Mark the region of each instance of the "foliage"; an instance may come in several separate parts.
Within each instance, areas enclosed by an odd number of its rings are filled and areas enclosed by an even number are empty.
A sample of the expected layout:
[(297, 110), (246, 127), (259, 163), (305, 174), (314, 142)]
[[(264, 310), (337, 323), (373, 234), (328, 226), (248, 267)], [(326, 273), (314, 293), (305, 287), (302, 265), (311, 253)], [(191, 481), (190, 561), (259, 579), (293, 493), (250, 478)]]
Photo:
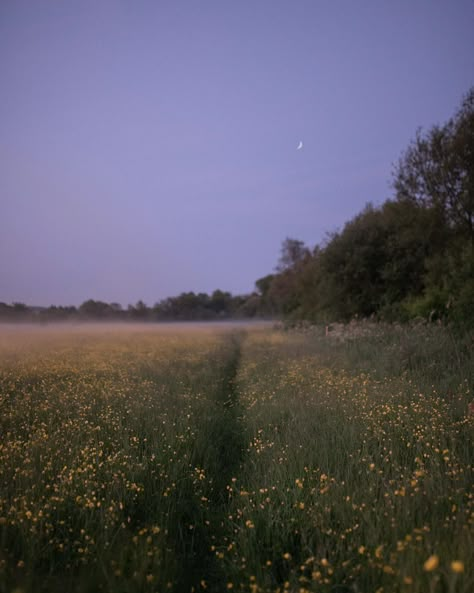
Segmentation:
[(339, 231), (331, 234), (323, 245), (318, 245), (311, 254), (302, 242), (286, 238), (276, 273), (265, 278), (262, 304), (290, 319), (308, 319), (316, 321), (331, 321), (374, 316), (389, 320), (405, 320), (420, 316), (430, 320), (442, 319), (466, 326), (472, 325), (474, 304), (472, 289), (474, 274), (474, 87), (464, 100), (458, 113), (443, 126), (436, 126), (424, 134), (420, 130), (396, 166), (394, 177), (395, 196), (378, 207), (369, 204)]
[(262, 298), (256, 293), (248, 295), (238, 295), (234, 296), (230, 293), (219, 290), (215, 290), (211, 295), (204, 293), (185, 292), (177, 296), (164, 299), (149, 308), (141, 299), (134, 305), (129, 305), (125, 311), (118, 303), (108, 303), (91, 299), (87, 300), (77, 308), (73, 306), (65, 307), (52, 306), (48, 307), (29, 307), (21, 303), (10, 305), (0, 302), (0, 321), (14, 322), (19, 321), (38, 321), (42, 322), (57, 321), (173, 321), (238, 319), (258, 317), (267, 314), (267, 307), (262, 306)]
[(361, 591), (465, 593), (473, 589), (472, 471), (474, 351), (467, 340), (459, 342), (442, 326), (400, 327), (353, 323), (344, 334), (327, 337), (319, 330), (301, 332), (254, 329), (237, 331), (182, 328), (139, 329), (135, 326), (59, 329), (2, 329), (0, 336), (0, 429), (3, 436), (0, 451), (0, 591), (47, 592), (134, 591), (219, 592), (230, 590), (254, 593)]

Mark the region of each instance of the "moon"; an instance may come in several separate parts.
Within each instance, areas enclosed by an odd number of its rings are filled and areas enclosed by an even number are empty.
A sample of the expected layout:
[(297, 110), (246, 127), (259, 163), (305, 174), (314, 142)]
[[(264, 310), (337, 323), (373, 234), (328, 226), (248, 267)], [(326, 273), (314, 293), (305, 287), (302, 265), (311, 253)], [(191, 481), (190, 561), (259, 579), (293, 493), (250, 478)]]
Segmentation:
[(303, 143), (304, 142), (300, 141), (297, 147), (297, 150), (301, 150), (303, 147)]

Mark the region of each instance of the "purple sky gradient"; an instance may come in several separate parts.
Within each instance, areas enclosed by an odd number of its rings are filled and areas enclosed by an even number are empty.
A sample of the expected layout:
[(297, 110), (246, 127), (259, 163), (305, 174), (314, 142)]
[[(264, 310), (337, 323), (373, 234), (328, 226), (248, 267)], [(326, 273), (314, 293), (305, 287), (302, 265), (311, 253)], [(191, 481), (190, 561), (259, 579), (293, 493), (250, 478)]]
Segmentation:
[[(141, 298), (149, 304), (186, 290), (210, 292), (218, 287), (236, 293), (251, 292), (255, 280), (273, 270), (282, 240), (289, 235), (313, 246), (359, 211), (369, 201), (379, 203), (391, 196), (391, 169), (418, 129), (448, 120), (474, 81), (474, 1), (422, 0), (374, 1), (330, 0), (73, 1), (3, 0), (0, 4), (0, 302), (21, 301), (31, 305), (79, 304), (88, 298), (131, 303)], [(305, 148), (295, 150), (301, 139)]]

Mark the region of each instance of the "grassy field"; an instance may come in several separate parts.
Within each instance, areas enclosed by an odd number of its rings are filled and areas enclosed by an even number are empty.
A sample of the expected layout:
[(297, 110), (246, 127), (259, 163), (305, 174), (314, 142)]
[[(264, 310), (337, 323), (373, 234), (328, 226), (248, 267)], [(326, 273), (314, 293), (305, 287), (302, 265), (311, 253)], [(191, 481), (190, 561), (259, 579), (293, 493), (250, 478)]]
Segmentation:
[(83, 592), (299, 592), (469, 592), (474, 590), (474, 549), (473, 432), (474, 344), (472, 337), (457, 338), (441, 326), (409, 328), (364, 326), (364, 330), (325, 337), (323, 330), (285, 331), (264, 327), (183, 325), (0, 329), (0, 593)]

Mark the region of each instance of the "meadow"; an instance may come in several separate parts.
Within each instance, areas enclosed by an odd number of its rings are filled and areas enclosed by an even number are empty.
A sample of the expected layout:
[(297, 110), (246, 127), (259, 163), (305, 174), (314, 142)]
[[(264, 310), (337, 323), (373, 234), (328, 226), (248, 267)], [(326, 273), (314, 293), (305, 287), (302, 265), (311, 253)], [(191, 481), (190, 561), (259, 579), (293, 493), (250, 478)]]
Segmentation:
[(286, 331), (264, 326), (148, 325), (0, 328), (0, 593), (73, 592), (238, 592), (261, 593), (468, 592), (474, 590), (474, 540), (473, 435), (474, 343), (471, 335), (456, 336), (443, 326), (364, 326), (363, 330), (327, 336), (322, 328)]

